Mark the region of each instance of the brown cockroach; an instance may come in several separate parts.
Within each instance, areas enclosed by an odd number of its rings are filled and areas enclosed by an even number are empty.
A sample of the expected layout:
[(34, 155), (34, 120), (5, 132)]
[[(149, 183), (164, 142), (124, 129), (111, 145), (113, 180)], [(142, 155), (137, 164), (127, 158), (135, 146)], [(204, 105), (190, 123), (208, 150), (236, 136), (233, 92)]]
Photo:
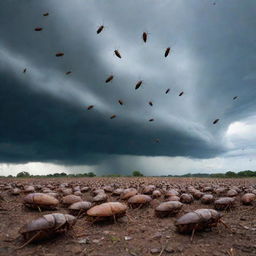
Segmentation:
[(87, 110), (89, 110), (93, 108), (95, 106), (93, 105), (89, 105), (87, 108)]
[(29, 194), (23, 199), (25, 207), (26, 206), (32, 208), (38, 208), (40, 212), (41, 210), (42, 209), (56, 209), (56, 208), (59, 203), (59, 201), (55, 198), (47, 194), (41, 193), (32, 193), (30, 194)]
[(168, 47), (165, 51), (165, 52), (164, 56), (167, 57), (169, 55), (170, 51), (170, 47)]
[(253, 203), (256, 199), (256, 195), (253, 193), (247, 193), (245, 194), (241, 197), (242, 204), (243, 203), (245, 205), (249, 205), (253, 204)]
[(121, 199), (124, 200), (128, 199), (133, 196), (137, 194), (138, 193), (137, 189), (133, 188), (127, 188), (129, 189), (124, 189), (121, 195)]
[(189, 204), (193, 202), (194, 200), (193, 196), (191, 194), (183, 193), (182, 195), (181, 193), (180, 200), (182, 203)]
[(152, 199), (150, 196), (141, 194), (137, 194), (139, 195), (135, 195), (129, 198), (128, 203), (129, 207), (134, 208), (140, 208), (149, 204)]
[(204, 204), (209, 204), (213, 203), (214, 199), (213, 195), (209, 194), (204, 194), (201, 198), (201, 203)]
[(93, 197), (92, 201), (95, 203), (102, 203), (107, 201), (108, 199), (107, 193), (106, 195), (104, 192), (102, 193), (97, 194), (95, 197)]
[(82, 202), (77, 202), (72, 204), (72, 205), (69, 206), (69, 211), (70, 211), (72, 215), (77, 215), (81, 216), (87, 213), (85, 212), (90, 209), (92, 207), (92, 203), (87, 201), (80, 201)]
[(114, 54), (119, 58), (121, 58), (121, 55), (119, 51), (118, 50), (114, 50)]
[(165, 93), (168, 94), (170, 90), (169, 88), (168, 88)]
[(31, 242), (49, 238), (55, 235), (67, 232), (75, 223), (77, 219), (73, 216), (68, 214), (56, 213), (52, 213), (54, 214), (48, 214), (36, 219), (25, 225), (19, 230), (19, 233), (23, 236), (26, 241), (23, 245), (16, 249), (20, 249), (22, 248)]
[(155, 198), (161, 197), (162, 194), (160, 190), (154, 190), (152, 193), (152, 197)]
[(25, 67), (23, 70), (23, 73), (26, 73), (27, 69)]
[(218, 123), (220, 119), (217, 119), (213, 121), (213, 125), (214, 124)]
[(11, 194), (14, 195), (19, 195), (21, 193), (21, 189), (17, 188), (13, 188), (15, 189), (12, 189)]
[(183, 90), (179, 95), (180, 96), (182, 96), (184, 94)]
[(112, 119), (116, 118), (116, 115), (112, 115), (111, 117), (110, 115), (110, 119)]
[(226, 196), (231, 197), (233, 197), (238, 195), (238, 193), (235, 189), (231, 189), (227, 191)]
[(222, 197), (214, 201), (214, 208), (217, 210), (229, 210), (235, 206), (235, 199), (230, 197)]
[(150, 121), (148, 122), (153, 122), (155, 120), (152, 118), (148, 120)]
[(116, 221), (117, 218), (125, 215), (126, 213), (127, 207), (126, 205), (119, 202), (107, 202), (109, 203), (104, 203), (93, 207), (91, 208), (87, 211), (87, 215), (90, 216), (93, 221), (93, 222), (109, 220), (110, 219)]
[(144, 32), (143, 31), (142, 38), (145, 43), (147, 42), (147, 39), (148, 33)]
[(182, 216), (178, 219), (176, 220), (175, 225), (177, 229), (180, 233), (191, 233), (192, 231), (191, 241), (193, 240), (194, 232), (198, 230), (204, 230), (208, 228), (215, 227), (216, 227), (218, 223), (224, 224), (226, 228), (228, 226), (221, 220), (222, 214), (212, 209), (198, 209), (198, 210), (191, 212), (188, 213)]
[(65, 72), (66, 75), (68, 75), (72, 73), (72, 71), (69, 71)]
[(100, 25), (102, 26), (99, 26), (96, 32), (97, 32), (97, 34), (101, 33), (104, 28), (104, 25)]
[(149, 101), (149, 105), (152, 106), (153, 106), (153, 105), (152, 101)]
[(124, 104), (122, 100), (118, 100), (119, 104), (122, 105)]
[(22, 191), (25, 193), (33, 193), (35, 191), (35, 187), (30, 185), (29, 186), (25, 186), (24, 190)]
[(81, 202), (82, 200), (83, 199), (79, 196), (73, 195), (66, 195), (68, 196), (64, 196), (62, 199), (62, 204), (66, 205), (70, 205), (76, 202)]
[(136, 90), (141, 86), (143, 81), (141, 80), (137, 82), (135, 86), (135, 90)]
[(156, 188), (155, 185), (148, 185), (144, 187), (143, 186), (142, 193), (145, 194), (151, 195)]
[(65, 56), (64, 55), (64, 53), (62, 52), (58, 52), (54, 55), (57, 57)]
[(105, 83), (107, 83), (113, 80), (114, 76), (112, 75), (110, 75), (105, 81)]
[(37, 27), (33, 30), (38, 31), (42, 31), (44, 29), (41, 27)]
[(43, 16), (49, 16), (49, 15), (48, 11), (47, 13), (44, 13)]
[(167, 201), (162, 203), (157, 207), (155, 209), (155, 214), (156, 216), (161, 218), (170, 216), (174, 216), (175, 215), (182, 209), (183, 205), (181, 202), (177, 201)]
[(118, 188), (113, 191), (112, 196), (119, 196), (123, 193), (124, 189), (120, 188)]

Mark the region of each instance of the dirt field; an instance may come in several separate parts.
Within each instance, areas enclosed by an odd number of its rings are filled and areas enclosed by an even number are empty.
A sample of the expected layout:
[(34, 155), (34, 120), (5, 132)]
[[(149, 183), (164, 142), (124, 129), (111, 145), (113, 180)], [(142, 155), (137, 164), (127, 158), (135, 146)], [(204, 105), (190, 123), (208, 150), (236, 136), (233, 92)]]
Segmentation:
[[(58, 188), (59, 184), (66, 183), (70, 187), (77, 185), (90, 187), (90, 189), (108, 185), (124, 188), (132, 186), (138, 189), (148, 184), (153, 184), (160, 190), (168, 184), (170, 188), (185, 189), (189, 186), (208, 185), (213, 187), (217, 184), (227, 187), (236, 186), (243, 189), (251, 187), (256, 188), (256, 179), (219, 179), (186, 179), (164, 178), (83, 178), (79, 179), (0, 179), (1, 196), (5, 200), (1, 200), (0, 223), (0, 255), (34, 255), (48, 256), (67, 255), (114, 256), (179, 255), (200, 256), (207, 255), (222, 256), (226, 255), (235, 256), (243, 256), (256, 255), (256, 207), (241, 205), (240, 198), (243, 192), (236, 196), (236, 206), (234, 210), (224, 213), (223, 220), (233, 231), (226, 229), (223, 225), (201, 232), (196, 232), (192, 244), (189, 235), (177, 233), (174, 221), (187, 212), (202, 208), (213, 208), (213, 204), (203, 206), (198, 199), (191, 204), (185, 204), (181, 212), (176, 217), (159, 218), (154, 215), (154, 206), (166, 200), (163, 195), (159, 198), (153, 200), (150, 205), (139, 209), (128, 209), (127, 213), (128, 217), (122, 217), (117, 222), (93, 224), (84, 217), (79, 219), (74, 227), (74, 231), (48, 240), (30, 244), (19, 250), (15, 249), (25, 242), (19, 235), (19, 229), (28, 222), (45, 214), (56, 212), (69, 213), (68, 209), (60, 204), (57, 210), (41, 212), (24, 207), (23, 202), (24, 192), (16, 196), (10, 194), (10, 191), (6, 188), (6, 184), (29, 184), (45, 186), (50, 184)], [(92, 200), (91, 190), (81, 195), (83, 200)], [(122, 201), (122, 200), (108, 192), (108, 201)], [(35, 190), (40, 193), (40, 188)], [(214, 197), (219, 198), (213, 193)]]

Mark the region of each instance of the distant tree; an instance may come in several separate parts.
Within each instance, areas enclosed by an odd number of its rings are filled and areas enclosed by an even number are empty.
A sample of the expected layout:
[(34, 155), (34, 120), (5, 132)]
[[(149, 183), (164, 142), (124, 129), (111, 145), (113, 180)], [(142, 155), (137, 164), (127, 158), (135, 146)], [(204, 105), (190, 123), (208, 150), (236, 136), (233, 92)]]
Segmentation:
[(89, 177), (95, 177), (97, 175), (92, 172), (90, 172), (86, 175)]
[(6, 176), (9, 178), (10, 178), (14, 177), (11, 175)]
[(145, 176), (139, 171), (133, 171), (132, 175), (135, 177), (140, 177)]
[(225, 173), (225, 176), (228, 178), (237, 177), (236, 173), (231, 171), (229, 171)]
[(28, 172), (24, 171), (23, 172), (19, 172), (16, 176), (17, 177), (21, 177), (19, 178), (26, 177), (30, 177), (30, 174)]

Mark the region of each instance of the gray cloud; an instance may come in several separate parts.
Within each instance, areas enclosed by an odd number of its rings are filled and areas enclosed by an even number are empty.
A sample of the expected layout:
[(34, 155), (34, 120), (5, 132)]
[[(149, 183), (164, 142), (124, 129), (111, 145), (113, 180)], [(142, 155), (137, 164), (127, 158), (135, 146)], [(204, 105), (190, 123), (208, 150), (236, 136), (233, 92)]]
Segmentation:
[[(255, 73), (256, 50), (255, 15), (256, 4), (251, 1), (244, 3), (229, 0), (212, 5), (211, 1), (138, 1), (64, 1), (22, 2), (13, 0), (0, 2), (0, 68), (1, 72), (0, 85), (1, 96), (0, 159), (2, 163), (48, 162), (71, 165), (83, 164), (88, 165), (98, 165), (108, 169), (107, 165), (118, 172), (122, 171), (130, 163), (119, 159), (122, 155), (209, 158), (227, 154), (231, 149), (225, 138), (228, 127), (233, 123), (255, 115), (256, 104)], [(143, 43), (141, 37), (143, 30), (148, 32), (148, 43)], [(106, 27), (101, 34), (96, 35), (96, 28), (103, 23)], [(165, 59), (163, 55), (166, 47), (171, 47), (171, 54)], [(121, 52), (122, 59), (117, 58), (112, 54), (116, 48)], [(112, 83), (106, 84), (105, 80), (111, 74), (115, 75)], [(141, 88), (134, 90), (137, 80), (144, 80)], [(54, 56), (57, 51), (62, 51), (66, 54), (59, 59)], [(33, 31), (36, 26), (44, 27), (42, 32)], [(87, 112), (86, 107), (91, 104), (96, 107), (92, 110)], [(220, 122), (216, 125), (212, 125), (212, 121), (220, 117)], [(118, 104), (119, 99), (124, 100), (124, 107)], [(117, 119), (108, 119), (113, 114), (117, 114)], [(41, 15), (45, 12), (51, 13), (47, 18)], [(64, 73), (70, 70), (74, 73), (68, 76)], [(24, 67), (28, 68), (26, 74), (21, 73)], [(153, 108), (148, 105), (150, 99), (154, 104)], [(233, 102), (232, 98), (237, 95), (239, 99)], [(171, 89), (169, 94), (164, 94), (167, 88)], [(148, 122), (149, 118), (154, 118), (155, 122)], [(160, 139), (160, 143), (155, 142), (156, 137)], [(237, 143), (236, 150), (242, 145)], [(178, 96), (184, 90), (184, 96)]]

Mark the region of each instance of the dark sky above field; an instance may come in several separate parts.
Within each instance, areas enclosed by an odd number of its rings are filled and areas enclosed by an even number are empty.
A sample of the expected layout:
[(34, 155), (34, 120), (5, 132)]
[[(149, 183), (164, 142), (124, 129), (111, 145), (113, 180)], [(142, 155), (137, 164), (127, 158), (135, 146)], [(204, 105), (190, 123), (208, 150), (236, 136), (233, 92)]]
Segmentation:
[[(155, 175), (192, 172), (212, 172), (232, 170), (256, 169), (256, 16), (256, 2), (252, 0), (245, 1), (237, 0), (214, 1), (184, 0), (131, 0), (127, 1), (113, 0), (56, 0), (32, 1), (11, 0), (0, 1), (0, 175), (16, 174), (19, 170), (29, 170), (32, 174), (62, 171), (73, 172), (93, 170), (98, 174), (109, 173), (130, 173), (137, 168), (146, 174)], [(144, 43), (141, 37), (143, 32), (148, 32), (148, 41)], [(99, 35), (95, 32), (102, 23), (106, 27)], [(164, 54), (166, 47), (171, 47), (170, 55), (165, 59)], [(143, 81), (142, 86), (135, 91), (135, 85), (139, 79)], [(106, 84), (105, 79), (112, 74), (114, 77), (113, 81)], [(118, 49), (123, 58), (117, 58), (113, 52)], [(65, 56), (55, 57), (56, 52), (63, 52)], [(37, 27), (42, 27), (43, 31), (33, 31)], [(88, 105), (94, 105), (93, 109), (87, 110)], [(125, 105), (119, 105), (118, 100), (122, 100)], [(213, 124), (214, 119), (220, 119), (217, 124)], [(64, 73), (68, 71), (73, 71), (68, 76)], [(165, 94), (166, 88), (170, 88), (170, 92)], [(153, 102), (153, 106), (148, 105), (149, 100)], [(117, 115), (113, 120), (109, 117), (113, 115)], [(42, 15), (49, 11), (48, 17)]]

